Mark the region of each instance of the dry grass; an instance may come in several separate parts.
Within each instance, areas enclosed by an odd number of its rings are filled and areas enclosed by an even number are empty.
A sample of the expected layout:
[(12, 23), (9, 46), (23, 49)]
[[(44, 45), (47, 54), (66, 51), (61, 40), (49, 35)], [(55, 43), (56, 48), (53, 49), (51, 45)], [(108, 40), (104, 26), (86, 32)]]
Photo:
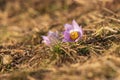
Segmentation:
[[(93, 0), (89, 1), (83, 0), (48, 0), (50, 1), (42, 0), (0, 0), (0, 79), (3, 80), (119, 80), (120, 76), (120, 38), (120, 0)], [(56, 30), (60, 32), (64, 30), (63, 24), (70, 23), (74, 19), (82, 26), (84, 31), (84, 35), (82, 39), (78, 42), (74, 43), (63, 43), (62, 42), (60, 46), (56, 46), (52, 49), (43, 44), (41, 36), (46, 35), (49, 30), (56, 31)]]

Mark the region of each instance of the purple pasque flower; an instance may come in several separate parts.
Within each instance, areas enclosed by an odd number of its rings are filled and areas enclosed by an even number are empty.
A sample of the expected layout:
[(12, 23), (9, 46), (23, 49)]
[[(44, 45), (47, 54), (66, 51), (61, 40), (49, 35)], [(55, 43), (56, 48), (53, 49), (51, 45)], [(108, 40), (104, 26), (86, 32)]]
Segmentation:
[(58, 43), (59, 35), (58, 37), (58, 32), (55, 32), (49, 31), (47, 36), (42, 36), (43, 40), (42, 42), (46, 44), (48, 46), (50, 46)]
[(70, 24), (66, 24), (64, 25), (65, 29), (64, 34), (63, 32), (64, 36), (63, 42), (77, 42), (83, 35), (83, 31), (81, 27), (79, 26), (75, 20), (73, 20), (71, 26)]

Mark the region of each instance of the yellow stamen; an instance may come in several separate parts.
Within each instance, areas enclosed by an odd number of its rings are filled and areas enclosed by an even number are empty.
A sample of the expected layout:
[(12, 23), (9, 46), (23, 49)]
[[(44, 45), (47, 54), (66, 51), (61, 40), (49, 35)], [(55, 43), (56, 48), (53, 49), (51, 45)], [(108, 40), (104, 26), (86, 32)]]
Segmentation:
[(70, 33), (70, 37), (72, 40), (76, 40), (79, 36), (79, 33), (75, 31), (74, 31)]

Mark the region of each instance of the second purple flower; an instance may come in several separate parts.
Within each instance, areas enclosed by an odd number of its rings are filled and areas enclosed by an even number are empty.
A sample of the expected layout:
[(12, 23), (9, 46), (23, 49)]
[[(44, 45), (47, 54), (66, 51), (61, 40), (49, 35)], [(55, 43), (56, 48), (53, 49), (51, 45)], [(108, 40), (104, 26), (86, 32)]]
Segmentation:
[(42, 36), (43, 40), (43, 44), (44, 43), (49, 46), (51, 46), (57, 44), (58, 44), (59, 40), (59, 37), (57, 32), (55, 32), (49, 31), (47, 36)]

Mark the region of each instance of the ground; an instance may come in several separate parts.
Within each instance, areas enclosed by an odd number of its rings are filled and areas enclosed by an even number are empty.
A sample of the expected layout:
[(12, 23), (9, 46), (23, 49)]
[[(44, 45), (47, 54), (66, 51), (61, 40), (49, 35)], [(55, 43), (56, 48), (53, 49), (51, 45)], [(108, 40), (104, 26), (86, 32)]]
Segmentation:
[[(0, 80), (119, 80), (120, 78), (120, 22), (120, 0), (82, 0), (25, 0), (0, 0)], [(50, 31), (58, 31), (60, 34), (64, 29), (64, 24), (71, 23), (73, 19), (80, 25), (82, 26), (84, 34), (80, 41), (71, 43), (67, 42), (66, 43), (62, 42), (59, 47), (52, 48), (46, 45), (41, 41), (43, 40), (41, 36), (46, 35)], [(63, 37), (61, 34), (61, 38)]]

